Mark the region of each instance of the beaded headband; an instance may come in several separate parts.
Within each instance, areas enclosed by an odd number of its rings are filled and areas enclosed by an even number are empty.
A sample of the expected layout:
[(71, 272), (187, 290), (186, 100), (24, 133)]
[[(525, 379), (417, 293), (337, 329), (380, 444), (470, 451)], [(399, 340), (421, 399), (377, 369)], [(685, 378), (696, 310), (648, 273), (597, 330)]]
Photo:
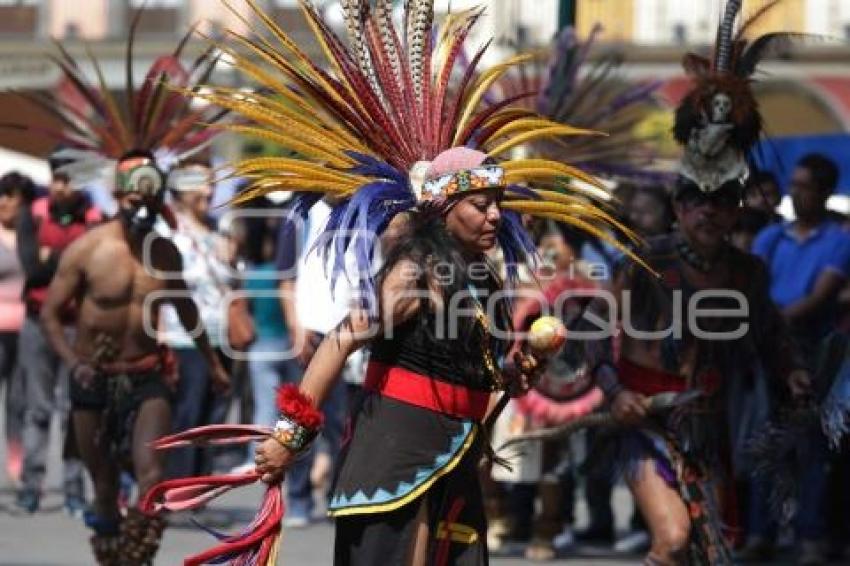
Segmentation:
[(504, 169), (498, 166), (492, 165), (459, 170), (426, 181), (423, 185), (420, 200), (427, 201), (450, 197), (456, 194), (474, 190), (502, 187), (506, 186)]

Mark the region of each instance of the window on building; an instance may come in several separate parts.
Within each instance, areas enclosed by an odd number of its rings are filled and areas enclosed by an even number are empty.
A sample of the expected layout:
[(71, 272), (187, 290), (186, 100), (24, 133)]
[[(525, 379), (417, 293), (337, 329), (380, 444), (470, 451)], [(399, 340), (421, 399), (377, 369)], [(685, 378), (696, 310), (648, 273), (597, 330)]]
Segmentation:
[(37, 35), (40, 25), (40, 17), (43, 0), (0, 0), (0, 36), (15, 36), (32, 37)]
[(172, 35), (178, 33), (181, 28), (183, 8), (188, 3), (184, 0), (129, 0), (128, 5), (126, 25), (128, 29), (138, 9), (145, 8), (138, 25), (137, 32), (144, 35)]

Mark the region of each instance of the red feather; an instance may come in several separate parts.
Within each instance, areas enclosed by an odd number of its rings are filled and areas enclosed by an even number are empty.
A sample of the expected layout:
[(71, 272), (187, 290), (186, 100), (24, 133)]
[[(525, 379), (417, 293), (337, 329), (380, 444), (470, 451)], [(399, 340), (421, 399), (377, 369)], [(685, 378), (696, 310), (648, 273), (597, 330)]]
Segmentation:
[(458, 139), (459, 144), (465, 144), (472, 140), (471, 138), (482, 124), (495, 113), (509, 106), (523, 98), (535, 95), (537, 93), (522, 93), (503, 100), (479, 112), (473, 119), (464, 129)]
[(378, 128), (370, 127), (373, 143), (377, 142), (384, 146), (382, 153), (388, 161), (397, 167), (404, 168), (404, 161), (398, 151), (403, 144), (401, 140), (402, 136), (394, 123), (390, 120), (368, 81), (354, 62), (335, 34), (330, 30), (318, 16), (314, 15), (317, 24), (322, 31), (334, 59), (340, 66), (345, 77), (356, 93), (360, 94), (360, 101), (365, 108), (366, 116), (372, 118), (377, 124)]
[(227, 442), (243, 442), (263, 439), (271, 434), (272, 428), (254, 425), (207, 425), (159, 438), (150, 445), (158, 450), (182, 447), (192, 445), (221, 444)]
[(461, 80), (457, 91), (454, 97), (444, 124), (441, 139), (447, 144), (453, 132), (458, 126), (458, 122), (460, 115), (461, 102), (466, 95), (466, 91), (472, 79), (476, 73), (478, 64), (493, 40), (489, 40), (476, 53), (466, 70), (465, 74)]
[(137, 131), (142, 131), (144, 119), (151, 110), (150, 105), (153, 92), (155, 88), (165, 88), (161, 82), (164, 77), (171, 77), (186, 73), (178, 60), (171, 56), (165, 56), (157, 59), (152, 65), (147, 73), (137, 98), (137, 111), (134, 117), (135, 126)]
[(478, 21), (478, 15), (468, 19), (467, 25), (457, 31), (455, 35), (452, 39), (452, 44), (448, 54), (440, 77), (439, 78), (435, 98), (435, 106), (437, 110), (433, 118), (434, 122), (433, 128), (438, 134), (437, 143), (438, 147), (443, 147), (445, 140), (441, 131), (441, 124), (449, 117), (448, 110), (445, 106), (445, 99), (449, 81), (457, 59), (463, 48), (464, 43), (472, 26)]
[(383, 50), (374, 23), (371, 19), (367, 25), (367, 39), (372, 49), (372, 59), (376, 69), (377, 80), (387, 100), (390, 114), (390, 119), (400, 126), (399, 130), (403, 133), (402, 137), (404, 154), (403, 159), (409, 162), (415, 161), (415, 152), (412, 145), (413, 140), (407, 133), (410, 129), (406, 111), (403, 105), (400, 91), (391, 65), (388, 60), (388, 56)]
[(686, 74), (690, 77), (698, 78), (707, 76), (711, 70), (711, 62), (709, 59), (693, 53), (688, 53), (683, 57), (682, 66)]
[(433, 111), (432, 86), (432, 45), (433, 39), (430, 33), (425, 36), (424, 55), (422, 65), (422, 82), (421, 89), (423, 106), (424, 124), (424, 137), (427, 149), (427, 158), (431, 158), (436, 157), (437, 151), (437, 137), (433, 131), (433, 125), (430, 119)]
[[(409, 131), (414, 139), (417, 152), (414, 158), (414, 162), (425, 158), (423, 151), (423, 147), (424, 133), (422, 127), (424, 121), (422, 114), (414, 95), (413, 82), (412, 75), (410, 70), (408, 57), (400, 56), (401, 89), (405, 107), (408, 109), (412, 120), (412, 124)], [(393, 29), (393, 38), (398, 52), (402, 53), (400, 39), (395, 29)]]

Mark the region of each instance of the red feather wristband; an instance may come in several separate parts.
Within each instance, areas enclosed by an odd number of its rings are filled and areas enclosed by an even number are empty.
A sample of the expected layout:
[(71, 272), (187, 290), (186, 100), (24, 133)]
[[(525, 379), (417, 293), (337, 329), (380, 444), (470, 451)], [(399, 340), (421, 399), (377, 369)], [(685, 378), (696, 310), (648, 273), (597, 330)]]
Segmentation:
[(322, 426), (324, 418), (323, 414), (314, 406), (310, 398), (299, 390), (297, 386), (293, 384), (287, 384), (278, 388), (277, 393), (277, 407), (280, 413), (295, 423), (307, 429), (314, 431), (318, 429)]

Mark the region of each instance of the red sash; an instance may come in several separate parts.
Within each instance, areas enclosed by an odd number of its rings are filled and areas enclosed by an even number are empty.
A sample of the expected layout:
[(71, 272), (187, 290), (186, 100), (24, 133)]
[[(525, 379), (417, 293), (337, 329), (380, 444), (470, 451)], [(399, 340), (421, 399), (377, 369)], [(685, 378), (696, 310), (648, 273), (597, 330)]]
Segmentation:
[(489, 404), (490, 392), (470, 389), (466, 387), (445, 382), (398, 367), (371, 360), (368, 366), (364, 387), (369, 390), (400, 401), (454, 417), (483, 420)]

